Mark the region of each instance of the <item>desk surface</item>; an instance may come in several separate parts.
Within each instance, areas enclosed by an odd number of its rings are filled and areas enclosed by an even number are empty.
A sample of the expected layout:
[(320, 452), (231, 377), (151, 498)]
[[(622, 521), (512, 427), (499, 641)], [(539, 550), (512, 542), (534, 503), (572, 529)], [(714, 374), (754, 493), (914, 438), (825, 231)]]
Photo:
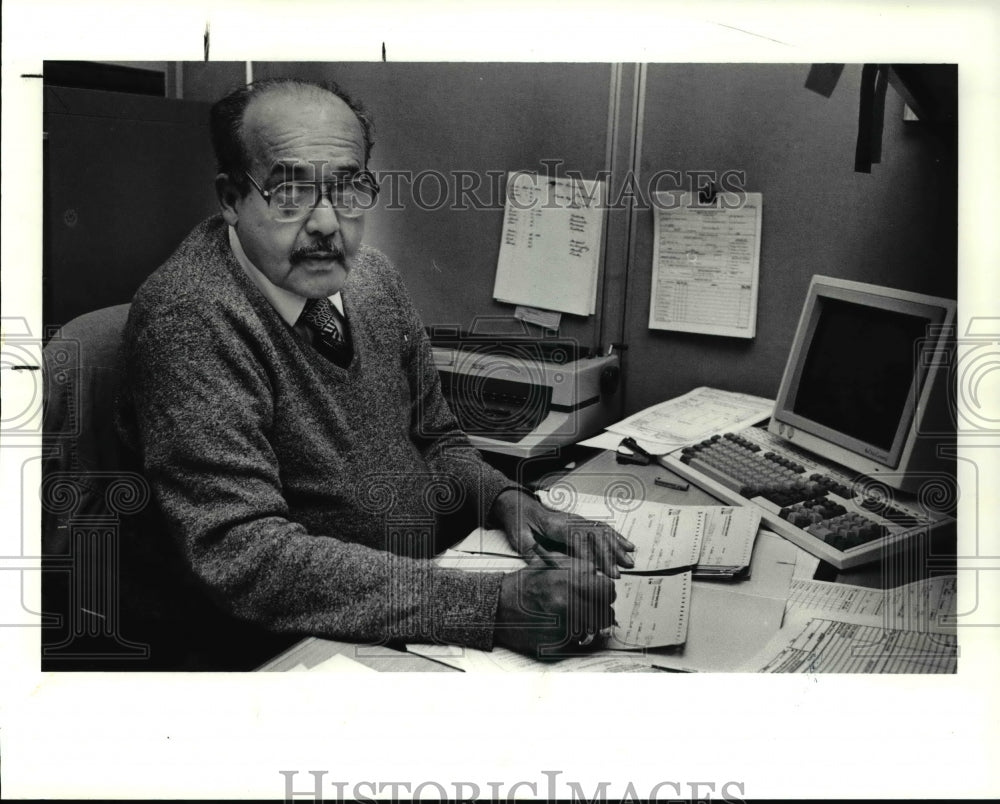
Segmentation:
[[(647, 500), (672, 505), (705, 505), (722, 504), (718, 499), (692, 484), (684, 492), (655, 484), (655, 478), (661, 478), (681, 483), (688, 482), (669, 470), (657, 465), (643, 466), (617, 463), (615, 452), (603, 451), (569, 472), (556, 473), (542, 478), (541, 485), (565, 484), (580, 494), (636, 494)], [(384, 672), (459, 672), (452, 667), (423, 657), (382, 646), (360, 645), (311, 637), (303, 640), (260, 667), (261, 671), (286, 671), (303, 665), (309, 669), (337, 655), (351, 659), (368, 668)], [(927, 575), (926, 551), (920, 550), (916, 558), (903, 558), (888, 567), (877, 563), (839, 572), (822, 563), (816, 577), (841, 583), (877, 588), (884, 585), (895, 586)]]

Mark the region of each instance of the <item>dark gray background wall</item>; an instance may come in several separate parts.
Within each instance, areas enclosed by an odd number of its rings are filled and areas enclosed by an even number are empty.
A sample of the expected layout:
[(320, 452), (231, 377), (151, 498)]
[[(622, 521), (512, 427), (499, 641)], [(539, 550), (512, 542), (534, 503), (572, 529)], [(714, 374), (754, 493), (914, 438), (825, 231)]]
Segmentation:
[[(371, 166), (377, 171), (470, 171), (485, 177), (488, 171), (544, 169), (543, 159), (561, 160), (560, 170), (578, 170), (587, 178), (610, 169), (613, 196), (633, 164), (640, 183), (656, 170), (743, 170), (748, 191), (762, 192), (764, 205), (757, 337), (752, 341), (649, 330), (647, 326), (652, 262), (652, 213), (649, 209), (619, 210), (610, 215), (597, 316), (564, 316), (561, 334), (593, 346), (625, 341), (624, 415), (702, 384), (774, 396), (809, 278), (822, 273), (955, 298), (957, 277), (957, 157), (950, 144), (924, 123), (903, 123), (901, 98), (889, 88), (881, 162), (867, 175), (853, 172), (861, 67), (849, 65), (829, 100), (803, 88), (809, 65), (650, 65), (646, 71), (640, 132), (633, 127), (638, 67), (601, 64), (532, 64), (254, 63), (254, 77), (285, 75), (335, 79), (366, 102), (375, 117), (378, 138)], [(194, 223), (213, 210), (213, 167), (206, 126), (207, 104), (244, 80), (244, 63), (193, 63), (174, 71), (181, 100), (49, 88), (46, 98), (46, 324), (59, 324), (86, 310), (125, 301)], [(367, 241), (385, 251), (401, 269), (426, 323), (469, 327), (484, 317), (493, 329), (511, 329), (513, 307), (491, 300), (502, 219), (502, 204), (483, 188), (478, 196), (493, 202), (485, 209), (420, 210), (404, 189), (405, 209), (379, 209), (368, 217)], [(428, 179), (424, 198), (434, 200), (438, 187)]]
[(44, 177), (43, 314), (46, 327), (64, 324), (75, 316), (102, 307), (129, 301), (139, 285), (174, 249), (193, 226), (216, 208), (212, 183), (214, 163), (208, 138), (208, 103), (169, 100), (125, 93), (48, 87), (44, 99)]

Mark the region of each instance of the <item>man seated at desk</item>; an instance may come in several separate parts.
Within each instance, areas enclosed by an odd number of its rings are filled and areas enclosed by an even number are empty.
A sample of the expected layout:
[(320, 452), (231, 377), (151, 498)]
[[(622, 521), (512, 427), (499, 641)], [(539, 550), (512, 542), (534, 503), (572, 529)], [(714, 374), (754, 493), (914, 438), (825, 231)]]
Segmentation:
[[(361, 245), (365, 212), (379, 190), (367, 168), (373, 130), (364, 110), (339, 89), (290, 80), (256, 82), (222, 99), (212, 109), (211, 130), (219, 171), (215, 182), (222, 213), (200, 224), (140, 289), (133, 302), (126, 331), (126, 377), (119, 415), (121, 434), (138, 455), (154, 493), (155, 513), (178, 549), (189, 601), (205, 595), (222, 614), (221, 629), (250, 626), (249, 634), (313, 635), (359, 642), (440, 641), (487, 649), (497, 644), (532, 653), (541, 646), (583, 641), (612, 623), (613, 580), (620, 566), (631, 566), (631, 545), (617, 533), (547, 509), (484, 462), (460, 430), (442, 395), (427, 338), (399, 277), (380, 253)], [(454, 542), (480, 520), (500, 526), (529, 565), (510, 576), (439, 569), (431, 561), (435, 531), (443, 522)], [(537, 535), (574, 558), (548, 551)]]

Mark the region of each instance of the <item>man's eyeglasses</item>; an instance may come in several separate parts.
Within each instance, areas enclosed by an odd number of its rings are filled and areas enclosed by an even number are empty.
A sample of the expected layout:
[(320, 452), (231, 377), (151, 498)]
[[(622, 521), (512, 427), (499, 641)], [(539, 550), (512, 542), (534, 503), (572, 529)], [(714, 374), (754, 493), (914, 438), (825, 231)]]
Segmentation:
[(379, 185), (373, 174), (368, 171), (361, 171), (346, 178), (339, 178), (326, 181), (285, 181), (266, 191), (247, 171), (243, 172), (268, 204), (274, 221), (293, 223), (308, 217), (323, 197), (327, 197), (339, 216), (352, 219), (360, 217), (364, 212), (373, 207), (380, 189)]

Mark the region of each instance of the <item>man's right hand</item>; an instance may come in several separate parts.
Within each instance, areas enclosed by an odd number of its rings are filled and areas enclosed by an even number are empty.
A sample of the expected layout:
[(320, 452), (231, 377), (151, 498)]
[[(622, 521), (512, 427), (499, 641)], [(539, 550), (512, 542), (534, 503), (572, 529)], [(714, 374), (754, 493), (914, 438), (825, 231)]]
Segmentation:
[(596, 570), (591, 562), (539, 550), (539, 554), (525, 569), (506, 575), (502, 583), (496, 620), (495, 643), (541, 659), (554, 658), (592, 640), (595, 635), (614, 624), (613, 600), (615, 595), (613, 580)]

